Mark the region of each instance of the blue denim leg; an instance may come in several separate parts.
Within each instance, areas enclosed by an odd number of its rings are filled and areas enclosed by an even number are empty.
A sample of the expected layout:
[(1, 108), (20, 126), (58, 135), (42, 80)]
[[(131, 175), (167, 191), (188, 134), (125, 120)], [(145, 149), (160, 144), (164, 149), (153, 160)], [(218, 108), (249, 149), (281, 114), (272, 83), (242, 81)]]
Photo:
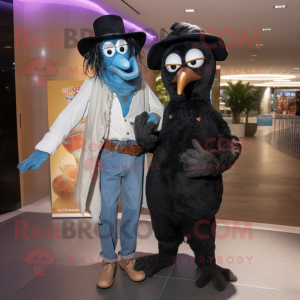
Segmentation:
[[(130, 258), (134, 256), (136, 247), (137, 225), (139, 217), (142, 196), (143, 162), (144, 156), (132, 156), (125, 154), (104, 150), (101, 155), (102, 165), (100, 178), (101, 200), (101, 210), (100, 219), (103, 223), (98, 225), (99, 232), (102, 249), (100, 254), (105, 261), (114, 262), (118, 260), (115, 250), (117, 242), (117, 213), (118, 199), (121, 189), (123, 180), (123, 211), (120, 229), (121, 233), (121, 250), (118, 254), (123, 258)], [(119, 144), (132, 144), (137, 142), (116, 142)]]
[(120, 227), (120, 231), (121, 249), (119, 253), (118, 253), (123, 259), (127, 258), (131, 258), (135, 256), (136, 245), (137, 239), (137, 229), (140, 213), (142, 196), (143, 178), (143, 170), (144, 154), (138, 156), (134, 156), (126, 155), (126, 172), (123, 178), (123, 205), (121, 222)]
[(117, 244), (117, 214), (118, 198), (121, 191), (121, 171), (115, 168), (115, 164), (120, 163), (122, 158), (114, 154), (116, 153), (106, 150), (104, 150), (101, 155), (100, 159), (102, 160), (101, 164), (102, 166), (100, 172), (101, 172), (100, 177), (101, 201), (101, 208), (100, 219), (103, 224), (98, 224), (100, 239), (102, 250), (100, 254), (103, 257), (104, 261), (113, 262), (118, 261), (117, 256), (115, 252), (115, 248)]

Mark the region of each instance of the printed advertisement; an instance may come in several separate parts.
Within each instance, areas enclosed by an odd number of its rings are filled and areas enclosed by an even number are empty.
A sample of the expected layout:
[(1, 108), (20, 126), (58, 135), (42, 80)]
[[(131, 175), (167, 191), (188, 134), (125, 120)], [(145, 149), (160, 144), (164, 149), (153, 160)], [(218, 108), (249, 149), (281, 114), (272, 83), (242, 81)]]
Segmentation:
[(275, 90), (275, 103), (276, 113), (279, 114), (296, 114), (297, 103), (296, 100), (296, 91), (290, 90), (292, 91), (284, 90)]
[(272, 115), (258, 115), (257, 118), (257, 126), (272, 126)]
[[(56, 151), (54, 155), (50, 157), (51, 189), (52, 213), (52, 217), (82, 217), (79, 211), (77, 204), (74, 199), (78, 170), (78, 166), (80, 158), (83, 139), (83, 135), (85, 124), (85, 119), (83, 119), (76, 127), (72, 129), (68, 136)], [(59, 115), (73, 99), (80, 89), (81, 85), (83, 84), (83, 80), (76, 80), (72, 81), (48, 81), (47, 91), (48, 95), (48, 123), (50, 128)], [(86, 211), (85, 216), (90, 216)]]

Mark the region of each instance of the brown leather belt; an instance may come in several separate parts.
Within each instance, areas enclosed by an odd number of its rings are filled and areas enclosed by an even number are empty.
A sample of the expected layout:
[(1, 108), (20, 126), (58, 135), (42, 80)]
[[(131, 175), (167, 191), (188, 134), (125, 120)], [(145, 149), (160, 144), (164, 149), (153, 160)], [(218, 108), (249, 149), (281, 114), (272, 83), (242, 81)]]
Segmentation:
[[(143, 150), (140, 146), (136, 145), (119, 145), (117, 151), (119, 153), (127, 154), (132, 155), (136, 155), (136, 156), (142, 153), (143, 151)], [(111, 151), (115, 151), (118, 144), (107, 141), (104, 144), (104, 149)]]

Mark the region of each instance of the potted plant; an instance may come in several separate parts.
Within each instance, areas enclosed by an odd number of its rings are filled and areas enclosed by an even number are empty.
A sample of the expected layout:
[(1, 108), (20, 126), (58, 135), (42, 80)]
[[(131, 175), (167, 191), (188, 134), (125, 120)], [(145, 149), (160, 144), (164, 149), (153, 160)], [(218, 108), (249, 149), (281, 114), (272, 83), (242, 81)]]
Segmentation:
[(244, 137), (245, 135), (245, 124), (241, 124), (240, 121), (241, 114), (243, 113), (244, 109), (244, 104), (242, 100), (245, 96), (244, 89), (244, 85), (241, 80), (236, 83), (233, 83), (230, 81), (226, 83), (229, 85), (223, 87), (223, 92), (221, 98), (225, 103), (225, 106), (230, 108), (232, 117), (232, 124), (228, 124), (231, 130), (239, 137)]
[(161, 76), (161, 72), (159, 72), (156, 76), (156, 95), (157, 97), (164, 106), (165, 107), (167, 106), (170, 100), (170, 96), (167, 91), (162, 81)]
[(257, 123), (249, 123), (248, 121), (249, 117), (249, 113), (253, 112), (257, 112), (259, 114), (261, 113), (260, 98), (260, 91), (256, 89), (248, 83), (247, 82), (246, 89), (250, 90), (249, 91), (249, 93), (248, 97), (245, 97), (244, 102), (244, 107), (245, 105), (244, 111), (246, 120), (245, 125), (245, 136), (252, 136), (256, 133), (257, 129)]
[[(250, 124), (248, 122), (248, 118), (250, 111), (260, 111), (259, 100), (259, 91), (253, 86), (248, 83), (244, 83), (240, 81), (233, 83), (229, 80), (228, 86), (224, 86), (222, 95), (221, 99), (225, 102), (225, 105), (231, 109), (232, 119), (232, 124), (229, 124), (230, 129), (239, 137), (245, 137), (245, 132), (246, 124)], [(243, 113), (246, 115), (246, 123), (241, 123), (240, 120)]]

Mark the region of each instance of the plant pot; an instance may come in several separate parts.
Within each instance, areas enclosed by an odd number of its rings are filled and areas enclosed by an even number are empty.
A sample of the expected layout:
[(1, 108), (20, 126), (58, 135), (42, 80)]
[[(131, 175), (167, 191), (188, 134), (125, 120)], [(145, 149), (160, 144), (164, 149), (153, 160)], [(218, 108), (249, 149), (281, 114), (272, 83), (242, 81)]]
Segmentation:
[(257, 123), (249, 123), (245, 124), (245, 136), (254, 136), (255, 132), (256, 134), (257, 128)]
[(245, 124), (228, 124), (229, 127), (234, 134), (239, 137), (244, 137), (245, 135)]

